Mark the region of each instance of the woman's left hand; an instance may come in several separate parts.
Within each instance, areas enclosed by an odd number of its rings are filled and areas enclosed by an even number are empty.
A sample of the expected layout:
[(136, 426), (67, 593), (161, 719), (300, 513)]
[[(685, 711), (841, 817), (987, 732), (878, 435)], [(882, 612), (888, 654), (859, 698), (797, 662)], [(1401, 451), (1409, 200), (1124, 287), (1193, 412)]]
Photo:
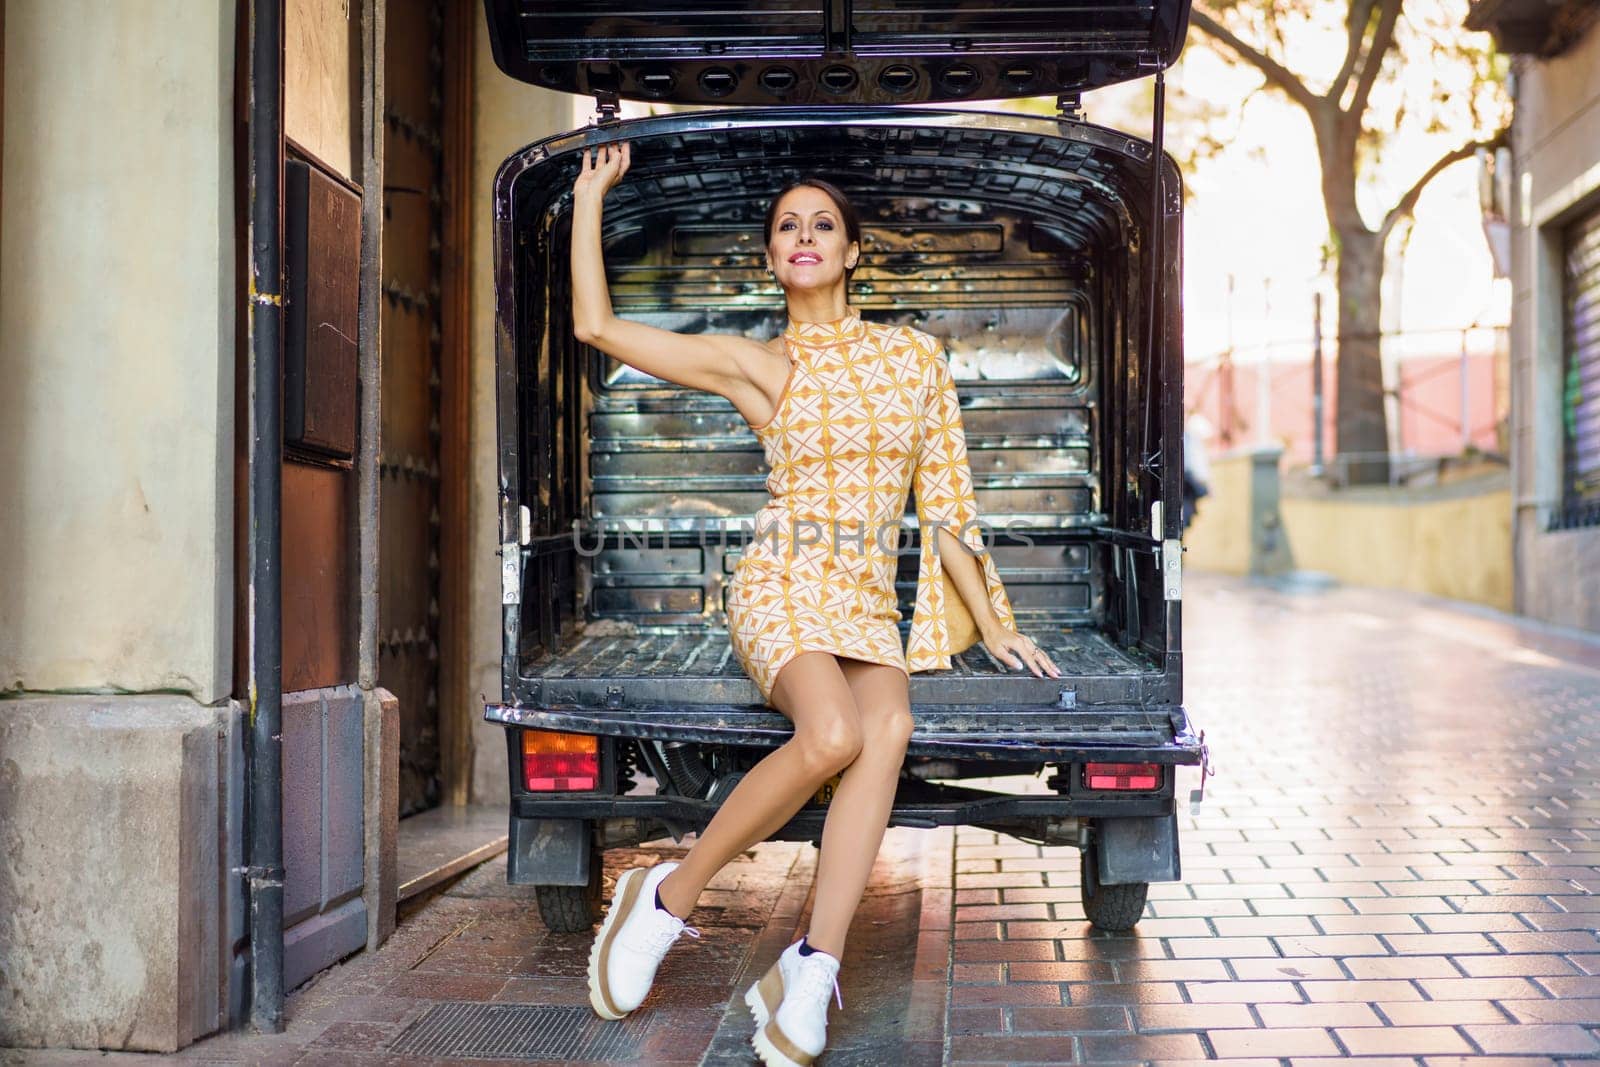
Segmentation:
[(1001, 624), (981, 633), (982, 642), (991, 654), (1013, 669), (1025, 666), (1038, 677), (1060, 678), (1060, 672), (1048, 655), (1026, 636)]

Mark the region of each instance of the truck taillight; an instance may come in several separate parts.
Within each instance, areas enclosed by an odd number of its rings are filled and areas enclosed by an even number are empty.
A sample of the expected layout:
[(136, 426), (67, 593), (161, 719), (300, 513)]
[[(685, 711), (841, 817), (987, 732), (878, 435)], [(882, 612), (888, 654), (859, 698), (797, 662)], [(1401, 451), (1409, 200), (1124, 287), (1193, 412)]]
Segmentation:
[(598, 737), (587, 735), (528, 729), (522, 731), (523, 784), (528, 791), (575, 791), (596, 789), (599, 778)]
[(1092, 790), (1133, 791), (1151, 791), (1160, 787), (1161, 773), (1159, 764), (1089, 763), (1084, 765), (1084, 785)]

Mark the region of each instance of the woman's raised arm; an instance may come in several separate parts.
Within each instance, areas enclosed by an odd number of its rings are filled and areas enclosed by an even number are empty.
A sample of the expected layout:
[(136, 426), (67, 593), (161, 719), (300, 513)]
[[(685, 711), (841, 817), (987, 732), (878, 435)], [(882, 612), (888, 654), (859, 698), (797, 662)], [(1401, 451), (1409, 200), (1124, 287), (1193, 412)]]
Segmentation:
[(732, 334), (684, 334), (621, 318), (613, 313), (605, 274), (601, 237), (603, 198), (627, 171), (631, 154), (628, 143), (582, 149), (582, 166), (573, 187), (574, 198), (571, 249), (572, 318), (577, 339), (657, 378), (731, 398), (733, 393), (750, 393), (751, 378), (745, 369), (763, 354), (760, 343)]

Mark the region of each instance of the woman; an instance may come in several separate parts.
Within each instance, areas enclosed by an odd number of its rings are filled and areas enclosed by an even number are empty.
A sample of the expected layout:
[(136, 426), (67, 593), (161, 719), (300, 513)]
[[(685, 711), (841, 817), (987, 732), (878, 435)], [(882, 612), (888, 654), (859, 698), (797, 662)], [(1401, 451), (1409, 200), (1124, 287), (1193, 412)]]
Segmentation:
[[(950, 653), (971, 644), (950, 632), (965, 608), (986, 648), (1009, 667), (1060, 677), (1049, 656), (1012, 628), (1012, 611), (989, 555), (982, 551), (955, 389), (937, 341), (917, 330), (864, 323), (846, 301), (846, 280), (860, 260), (858, 217), (840, 191), (813, 178), (785, 188), (769, 206), (765, 236), (767, 267), (785, 293), (789, 322), (782, 335), (766, 345), (738, 335), (684, 335), (619, 318), (612, 312), (601, 255), (602, 200), (629, 168), (630, 148), (626, 143), (585, 151), (574, 189), (572, 240), (573, 321), (577, 339), (659, 378), (725, 396), (749, 423), (766, 448), (773, 499), (757, 514), (756, 537), (735, 568), (728, 599), (728, 628), (735, 653), (770, 705), (794, 722), (794, 736), (748, 771), (683, 859), (625, 871), (590, 955), (591, 1004), (603, 1018), (619, 1019), (643, 1002), (662, 957), (681, 934), (701, 892), (727, 861), (782, 827), (832, 776), (841, 775), (824, 825), (810, 928), (745, 995), (758, 1025), (751, 1041), (767, 1065), (809, 1064), (824, 1048), (828, 1008), (849, 926), (883, 838), (912, 727), (908, 688), (909, 671), (949, 667)], [(924, 536), (916, 615), (907, 649), (900, 648), (893, 582), (898, 528), (912, 481), (922, 519), (932, 517), (936, 533)]]

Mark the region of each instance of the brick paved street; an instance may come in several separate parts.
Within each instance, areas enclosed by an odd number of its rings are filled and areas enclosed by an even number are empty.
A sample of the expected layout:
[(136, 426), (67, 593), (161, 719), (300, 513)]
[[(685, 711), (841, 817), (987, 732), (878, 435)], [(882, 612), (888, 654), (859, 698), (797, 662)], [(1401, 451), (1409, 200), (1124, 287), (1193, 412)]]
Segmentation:
[[(1509, 626), (1501, 617), (1394, 594), (1349, 590), (1302, 594), (1190, 575), (1186, 592), (1187, 705), (1209, 740), (1217, 770), (1198, 818), (1183, 817), (1183, 882), (1153, 886), (1146, 917), (1132, 935), (1091, 934), (1079, 908), (1077, 851), (1036, 848), (975, 830), (892, 832), (854, 930), (825, 1064), (1133, 1063), (1202, 1060), (1305, 1064), (1336, 1056), (1425, 1065), (1515, 1056), (1517, 1063), (1568, 1063), (1600, 1056), (1600, 645)], [(570, 1007), (571, 1052), (560, 1061), (749, 1064), (747, 1014), (734, 994), (763, 969), (804, 921), (815, 854), (809, 845), (771, 844), (730, 866), (694, 920), (706, 936), (675, 948), (649, 1001), (625, 1024), (598, 1024), (586, 1010), (582, 972), (590, 938), (547, 934), (521, 891), (504, 886), (504, 860), (482, 867), (406, 922), (382, 952), (338, 966), (289, 1000), (290, 1029), (274, 1037), (228, 1036), (200, 1043), (180, 1058), (198, 1061), (353, 1064), (444, 1062), (449, 1013), (486, 1005)], [(37, 1054), (48, 1063), (144, 1058)], [(639, 853), (608, 856), (607, 883)], [(681, 852), (671, 842), (639, 851), (654, 860)]]

